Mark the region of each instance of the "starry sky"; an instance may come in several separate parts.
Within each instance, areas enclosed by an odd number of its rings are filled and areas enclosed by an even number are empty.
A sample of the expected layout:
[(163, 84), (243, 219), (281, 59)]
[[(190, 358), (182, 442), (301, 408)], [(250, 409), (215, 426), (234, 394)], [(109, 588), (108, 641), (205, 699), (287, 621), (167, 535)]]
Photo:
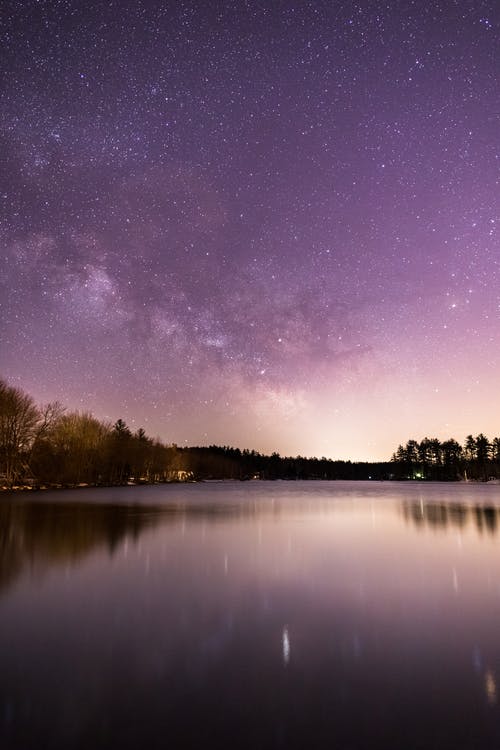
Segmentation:
[(400, 442), (426, 435), (463, 440), (468, 433), (500, 434), (499, 376), (500, 370), (500, 5), (497, 0), (316, 2), (89, 0), (3, 0), (0, 33), (0, 245), (0, 374), (42, 403), (57, 399), (71, 409), (87, 410), (104, 419), (123, 418), (130, 427), (178, 444), (228, 444), (270, 452), (368, 460), (387, 459)]

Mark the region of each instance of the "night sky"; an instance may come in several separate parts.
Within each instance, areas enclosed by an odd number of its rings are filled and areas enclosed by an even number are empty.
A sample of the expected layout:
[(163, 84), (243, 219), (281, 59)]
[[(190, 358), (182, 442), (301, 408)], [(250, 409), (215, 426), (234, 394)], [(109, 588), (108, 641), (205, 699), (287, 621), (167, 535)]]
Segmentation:
[(11, 383), (31, 393), (39, 404), (53, 399), (112, 421), (122, 417), (130, 427), (178, 444), (229, 444), (270, 452), (361, 459), (385, 459), (408, 437), (464, 438), (469, 433), (500, 434), (499, 376), (500, 372), (500, 4), (497, 0), (444, 2), (210, 2), (3, 0), (0, 36), (0, 233), (2, 264), (0, 283), (0, 373)]

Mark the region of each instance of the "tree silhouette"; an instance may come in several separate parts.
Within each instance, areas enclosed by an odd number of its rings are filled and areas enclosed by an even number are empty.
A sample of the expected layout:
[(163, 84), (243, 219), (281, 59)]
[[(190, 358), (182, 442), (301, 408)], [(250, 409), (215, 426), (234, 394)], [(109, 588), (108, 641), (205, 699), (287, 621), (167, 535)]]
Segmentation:
[(4, 381), (0, 379), (0, 471), (7, 486), (11, 487), (23, 476), (31, 475), (30, 463), (34, 447), (37, 441), (44, 439), (53, 424), (59, 417), (62, 412), (62, 407), (57, 403), (50, 404), (43, 408), (38, 408), (31, 396), (24, 393), (21, 389), (10, 386)]
[(476, 456), (476, 442), (473, 436), (470, 433), (466, 438), (464, 448), (464, 452), (467, 460), (471, 461), (475, 460)]

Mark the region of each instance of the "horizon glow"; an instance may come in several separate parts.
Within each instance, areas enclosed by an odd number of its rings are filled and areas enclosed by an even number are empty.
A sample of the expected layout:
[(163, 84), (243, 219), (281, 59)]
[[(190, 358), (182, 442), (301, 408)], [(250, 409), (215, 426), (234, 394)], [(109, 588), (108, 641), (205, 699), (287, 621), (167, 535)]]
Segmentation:
[(500, 7), (496, 2), (384, 3), (277, 3), (123, 2), (118, 5), (66, 0), (58, 4), (6, 0), (1, 33), (3, 93), (0, 112), (0, 238), (5, 267), (0, 279), (0, 375), (41, 402), (60, 400), (66, 408), (84, 410), (179, 445), (225, 444), (264, 452), (358, 460), (388, 460), (399, 443), (428, 436), (463, 441), (467, 434), (499, 435), (500, 310), (499, 183), (500, 145), (498, 54)]

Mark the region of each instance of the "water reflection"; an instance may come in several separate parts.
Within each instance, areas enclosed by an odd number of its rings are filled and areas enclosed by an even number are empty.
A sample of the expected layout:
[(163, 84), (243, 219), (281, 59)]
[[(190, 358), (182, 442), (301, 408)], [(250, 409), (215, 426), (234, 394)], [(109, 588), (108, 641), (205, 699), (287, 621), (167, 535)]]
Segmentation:
[(159, 520), (158, 515), (142, 507), (75, 503), (67, 504), (48, 502), (13, 501), (0, 503), (0, 592), (27, 568), (38, 571), (48, 566), (69, 563), (75, 564), (96, 548), (103, 547), (112, 555), (120, 542), (127, 536), (136, 541), (141, 531)]
[(488, 702), (491, 704), (495, 704), (497, 701), (497, 686), (495, 678), (491, 670), (488, 669), (485, 674), (485, 690)]
[(390, 485), (256, 484), (249, 487), (189, 487), (162, 491), (150, 488), (121, 495), (88, 492), (67, 501), (61, 496), (17, 497), (0, 505), (0, 640), (2, 671), (0, 686), (0, 746), (13, 750), (54, 750), (160, 748), (289, 748), (413, 749), (497, 748), (500, 744), (499, 668), (500, 558), (494, 488), (479, 488), (476, 506), (464, 489)]
[(290, 658), (290, 641), (288, 631), (288, 626), (284, 626), (282, 634), (282, 641), (283, 661), (285, 666), (287, 666), (289, 662)]
[[(103, 496), (102, 490), (95, 495), (87, 494), (84, 500), (44, 500), (43, 496), (33, 500), (20, 496), (5, 495), (0, 503), (0, 592), (27, 569), (38, 572), (49, 566), (56, 566), (64, 563), (77, 564), (81, 559), (100, 548), (105, 548), (112, 557), (119, 544), (128, 537), (136, 543), (141, 533), (160, 524), (181, 523), (184, 534), (187, 516), (191, 520), (199, 518), (205, 523), (215, 523), (224, 518), (245, 518), (254, 516), (262, 511), (279, 516), (282, 507), (278, 504), (266, 505), (264, 510), (259, 503), (215, 502), (174, 502), (153, 505), (142, 502), (130, 502), (124, 492), (122, 501), (110, 503), (99, 501)], [(224, 558), (224, 568), (227, 575), (229, 560), (227, 553)], [(204, 525), (203, 534), (207, 531)]]
[(480, 533), (487, 532), (492, 535), (497, 535), (499, 524), (500, 508), (488, 505), (467, 504), (425, 502), (421, 499), (417, 502), (402, 502), (402, 512), (406, 521), (414, 523), (417, 528), (422, 528), (446, 529), (451, 526), (462, 530), (468, 523), (472, 522)]

